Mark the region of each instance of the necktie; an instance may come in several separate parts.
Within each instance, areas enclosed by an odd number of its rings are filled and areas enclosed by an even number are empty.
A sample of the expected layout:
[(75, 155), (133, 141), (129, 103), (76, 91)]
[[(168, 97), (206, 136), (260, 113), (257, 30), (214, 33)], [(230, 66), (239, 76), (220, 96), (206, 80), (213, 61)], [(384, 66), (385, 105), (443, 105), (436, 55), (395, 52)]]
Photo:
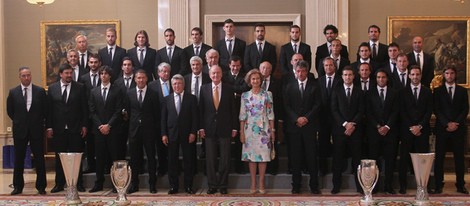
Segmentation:
[(195, 55), (198, 56), (199, 56), (199, 46), (195, 46)]
[(172, 59), (172, 47), (168, 47), (168, 57), (171, 62)]
[(106, 102), (107, 96), (107, 87), (105, 87), (104, 86), (102, 95), (103, 97), (103, 101)]
[(298, 53), (297, 48), (297, 44), (295, 44), (293, 45), (294, 53)]
[(331, 54), (331, 43), (328, 47), (329, 53), (330, 56)]
[(24, 88), (24, 96), (23, 96), (26, 103), (27, 103), (27, 88)]
[(114, 61), (113, 60), (113, 57), (112, 52), (113, 48), (111, 46), (109, 49), (110, 62)]
[(195, 76), (195, 80), (196, 78), (194, 88), (195, 95), (197, 98), (198, 100), (199, 98), (199, 76)]
[(78, 77), (77, 79), (76, 75), (77, 77), (76, 72), (75, 70), (77, 69), (73, 69), (73, 75), (72, 73), (73, 77), (72, 75), (73, 81), (77, 81)]
[(330, 94), (331, 94), (332, 84), (332, 77), (328, 77), (327, 84), (327, 93)]
[(213, 96), (213, 102), (216, 110), (218, 110), (219, 104), (219, 95), (218, 86), (216, 86), (214, 87)]
[(334, 64), (336, 68), (337, 71), (338, 69), (338, 65), (339, 67), (338, 63), (338, 59), (334, 59)]
[(401, 82), (403, 87), (406, 87), (405, 77), (405, 73), (404, 72), (400, 74), (401, 76)]
[(367, 85), (368, 81), (364, 81), (363, 79), (362, 84), (363, 82), (363, 91), (367, 91), (368, 90)]
[(229, 40), (228, 51), (230, 57), (232, 54), (232, 43), (233, 39), (229, 39), (228, 42)]
[(67, 90), (68, 84), (63, 85), (64, 87), (64, 89), (62, 95), (62, 101), (65, 103), (67, 103)]
[(163, 83), (163, 87), (164, 97), (165, 97), (169, 95), (169, 91), (168, 87), (167, 82), (165, 82)]
[(143, 54), (144, 50), (145, 49), (139, 49), (140, 53), (140, 55), (139, 62), (141, 66), (144, 64), (144, 52)]
[(142, 106), (143, 100), (143, 95), (142, 97), (143, 90), (141, 89), (137, 90), (139, 91), (139, 98), (138, 96), (139, 105)]
[(396, 63), (392, 63), (393, 67), (393, 74), (398, 74), (397, 68), (396, 67)]
[(176, 106), (177, 114), (179, 115), (181, 107), (181, 95), (179, 94), (177, 94), (177, 99)]
[(300, 84), (300, 89), (301, 99), (303, 99), (304, 95), (304, 84), (302, 81)]
[(258, 49), (259, 55), (262, 57), (263, 56), (262, 43), (260, 42), (261, 43), (257, 43), (259, 44)]
[(420, 54), (418, 52), (416, 60), (417, 65), (421, 68)]
[[(454, 88), (451, 86), (448, 88), (448, 91), (451, 101), (453, 100), (453, 96), (452, 96), (452, 88)], [(25, 90), (27, 89), (25, 88)], [(25, 92), (26, 92), (26, 91)], [(26, 94), (26, 93), (25, 93)]]
[(81, 55), (80, 65), (79, 65), (83, 70), (85, 68), (85, 64), (84, 55), (86, 54), (81, 54)]
[(383, 107), (385, 99), (384, 90), (382, 87), (380, 90), (380, 97), (382, 105)]
[(131, 77), (125, 77), (125, 85), (128, 90), (130, 86), (130, 81)]
[(263, 81), (263, 82), (261, 86), (262, 89), (265, 90), (266, 90), (266, 81)]
[(92, 86), (95, 87), (97, 86), (97, 80), (96, 82), (97, 77), (96, 79), (97, 74), (92, 74), (93, 79), (92, 80)]
[(346, 93), (347, 98), (348, 102), (349, 103), (350, 103), (351, 95), (351, 91), (350, 93), (351, 88), (348, 87)]
[(414, 90), (413, 94), (416, 102), (418, 101), (418, 91), (417, 93), (418, 87), (415, 87), (413, 88)]
[(372, 53), (372, 58), (374, 58), (375, 59), (377, 55), (377, 52), (376, 45), (374, 42), (372, 45), (373, 48)]

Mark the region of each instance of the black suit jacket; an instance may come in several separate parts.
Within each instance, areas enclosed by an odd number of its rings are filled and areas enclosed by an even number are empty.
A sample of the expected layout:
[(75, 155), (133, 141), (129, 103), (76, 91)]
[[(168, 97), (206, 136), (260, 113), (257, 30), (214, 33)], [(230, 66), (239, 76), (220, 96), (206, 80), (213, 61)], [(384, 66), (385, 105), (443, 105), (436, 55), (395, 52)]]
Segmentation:
[[(422, 75), (421, 82), (424, 86), (429, 87), (431, 82), (434, 77), (434, 73), (435, 63), (434, 57), (426, 53), (423, 53), (423, 60)], [(407, 55), (409, 63), (409, 67), (410, 67), (417, 64), (416, 58), (413, 51), (407, 54)]]
[[(316, 82), (312, 79), (308, 79), (304, 91), (303, 98), (301, 98), (300, 90), (298, 81), (291, 81), (286, 87), (283, 92), (285, 113), (284, 116), (287, 125), (286, 130), (289, 132), (298, 133), (298, 132), (311, 135), (318, 130), (319, 126), (319, 114), (321, 103), (321, 94), (320, 89)], [(296, 124), (297, 119), (302, 116), (308, 118), (308, 124), (300, 128)]]
[(111, 56), (109, 55), (109, 51), (107, 46), (99, 50), (98, 53), (100, 55), (101, 59), (102, 65), (106, 65), (112, 68), (113, 71), (112, 76), (112, 81), (114, 81), (120, 76), (122, 76), (122, 72), (121, 67), (123, 58), (128, 55), (127, 54), (126, 50), (116, 45), (114, 53), (114, 55), (111, 62)]
[[(186, 64), (188, 63), (184, 61), (184, 54), (183, 49), (175, 45), (174, 46), (174, 50), (172, 55), (172, 59), (170, 60), (168, 56), (166, 46), (158, 50), (156, 56), (156, 64), (154, 65), (158, 66), (160, 63), (165, 62), (171, 65), (171, 77), (175, 75), (176, 74), (183, 74), (180, 72), (185, 72), (181, 70), (185, 67)], [(158, 77), (154, 78), (158, 80)]]
[[(317, 47), (316, 53), (315, 56), (315, 63), (317, 71), (318, 73), (320, 65), (322, 65), (322, 61), (321, 60), (326, 57), (330, 56), (329, 50), (326, 42), (323, 44)], [(348, 47), (342, 44), (342, 48), (340, 53), (341, 57), (349, 60)]]
[[(382, 64), (388, 62), (389, 58), (388, 53), (388, 46), (384, 44), (380, 43), (379, 44), (378, 50), (376, 58), (372, 58), (372, 45), (370, 45), (371, 51), (371, 60), (372, 60), (378, 63), (378, 64)], [(358, 62), (360, 58), (358, 54), (357, 56), (357, 60)], [(370, 41), (369, 42), (370, 44)]]
[(388, 136), (395, 136), (399, 133), (398, 125), (399, 109), (398, 105), (399, 101), (398, 91), (388, 86), (385, 95), (385, 100), (383, 104), (380, 96), (380, 92), (376, 86), (370, 88), (366, 96), (366, 111), (367, 123), (369, 134), (374, 135), (378, 135), (377, 131), (378, 127), (381, 127), (386, 125), (390, 127), (388, 134)]
[[(345, 66), (350, 65), (350, 63), (349, 59), (345, 58), (342, 55), (340, 59), (340, 64), (337, 69), (335, 73), (342, 74), (342, 71)], [(326, 74), (325, 73), (324, 69), (323, 64), (320, 64), (319, 67), (317, 67), (318, 76), (322, 76)], [(323, 62), (323, 60), (322, 58), (320, 62)]]
[[(195, 45), (191, 44), (190, 45), (184, 48), (183, 51), (183, 56), (182, 61), (184, 64), (184, 66), (181, 71), (180, 74), (185, 75), (189, 73), (191, 73), (190, 59), (194, 56), (196, 56), (194, 52), (194, 46)], [(212, 48), (212, 47), (206, 44), (202, 43), (201, 47), (199, 49), (199, 55), (198, 55), (203, 61), (203, 65), (206, 65), (207, 63), (205, 56), (206, 52)]]
[[(92, 81), (93, 81), (91, 77), (90, 78), (90, 73), (86, 73), (80, 77), (79, 82), (85, 86), (85, 87), (87, 98), (89, 97), (92, 89), (94, 88), (96, 88), (92, 86)], [(98, 87), (101, 85), (101, 80), (98, 72), (96, 78), (97, 84), (96, 82), (96, 87)]]
[[(192, 84), (192, 73), (191, 73), (184, 75), (185, 85), (185, 89), (184, 89), (186, 93), (191, 94), (192, 94), (191, 88)], [(208, 74), (201, 72), (200, 76), (203, 77), (198, 81), (202, 81), (201, 86), (202, 88), (202, 85), (206, 84), (211, 82), (211, 80)], [(201, 88), (199, 88), (199, 91), (201, 91)]]
[(453, 88), (453, 97), (452, 101), (447, 89), (444, 83), (443, 85), (439, 87), (434, 90), (434, 113), (437, 119), (436, 122), (436, 129), (438, 133), (446, 132), (448, 122), (455, 122), (459, 123), (459, 128), (457, 131), (461, 134), (465, 134), (466, 130), (466, 118), (469, 111), (469, 106), (467, 90), (459, 85), (455, 85)]
[(232, 130), (237, 130), (239, 126), (239, 123), (236, 110), (235, 106), (233, 97), (234, 91), (228, 84), (222, 83), (222, 88), (220, 96), (219, 108), (216, 111), (213, 101), (212, 83), (209, 83), (202, 86), (200, 94), (199, 106), (200, 112), (200, 128), (205, 130), (206, 138), (230, 138), (231, 136)]
[(27, 109), (26, 103), (23, 95), (24, 91), (22, 89), (21, 85), (18, 86), (10, 90), (7, 99), (7, 113), (13, 123), (13, 139), (25, 139), (29, 133), (32, 139), (40, 139), (44, 137), (44, 125), (46, 117), (47, 111), (47, 99), (46, 94), (44, 89), (40, 87), (33, 84), (31, 88), (32, 91), (31, 104), (29, 111)]
[[(294, 54), (294, 52), (291, 41), (281, 47), (280, 54), (280, 62), (281, 70), (282, 74), (286, 74), (292, 71), (293, 67), (291, 63), (291, 59)], [(298, 53), (302, 55), (304, 60), (308, 62), (310, 67), (309, 66), (309, 71), (312, 66), (312, 62), (311, 55), (312, 57), (311, 49), (310, 45), (306, 44), (307, 43), (300, 42), (299, 48), (298, 49)]]
[(221, 80), (225, 83), (229, 84), (237, 95), (236, 96), (240, 101), (240, 97), (242, 93), (250, 90), (250, 89), (246, 83), (245, 80), (245, 73), (239, 72), (235, 79), (234, 76), (230, 73), (232, 72), (228, 72), (223, 74), (223, 79)]
[(138, 103), (137, 86), (136, 88), (130, 89), (127, 93), (127, 97), (125, 101), (125, 107), (127, 108), (129, 119), (129, 138), (134, 138), (136, 135), (138, 130), (141, 129), (142, 134), (144, 138), (156, 138), (160, 133), (160, 128), (161, 124), (160, 119), (160, 101), (157, 94), (153, 91), (147, 87), (147, 89), (142, 106)]
[(156, 78), (155, 74), (156, 68), (158, 65), (156, 62), (156, 56), (157, 52), (154, 48), (146, 47), (146, 51), (144, 59), (143, 65), (140, 64), (139, 59), (140, 53), (137, 49), (137, 47), (133, 47), (135, 48), (130, 49), (127, 51), (128, 55), (132, 60), (134, 68), (134, 71), (141, 69), (145, 70), (147, 75), (148, 79), (149, 82)]
[(349, 104), (346, 96), (346, 92), (344, 88), (343, 84), (338, 84), (334, 90), (331, 97), (331, 110), (335, 123), (333, 127), (333, 134), (338, 135), (343, 135), (345, 130), (342, 124), (345, 122), (352, 122), (356, 123), (356, 129), (354, 133), (356, 134), (360, 133), (359, 130), (361, 129), (363, 121), (365, 107), (364, 102), (364, 95), (362, 90), (358, 87), (354, 86), (351, 92), (350, 102)]
[[(164, 99), (164, 95), (162, 90), (162, 86), (159, 78), (156, 79), (156, 80), (148, 84), (148, 88), (154, 92), (157, 96), (160, 102), (160, 104), (162, 103)], [(169, 94), (173, 92), (172, 86), (171, 84), (171, 80), (168, 80)]]
[(400, 90), (400, 111), (401, 133), (402, 135), (407, 136), (411, 135), (409, 129), (411, 126), (420, 125), (422, 126), (422, 135), (429, 136), (430, 132), (430, 120), (433, 108), (432, 103), (433, 100), (431, 90), (425, 86), (421, 85), (421, 87), (417, 102), (416, 102), (410, 85)]
[(275, 118), (275, 127), (277, 128), (278, 123), (277, 125), (278, 120), (283, 120), (284, 118), (284, 107), (283, 102), (282, 85), (282, 81), (279, 80), (274, 78), (274, 76), (271, 76), (269, 86), (267, 90), (271, 92), (273, 97), (273, 101)]
[(179, 114), (178, 114), (175, 106), (174, 93), (172, 93), (166, 97), (165, 97), (162, 105), (161, 124), (161, 136), (167, 135), (170, 142), (171, 141), (188, 141), (189, 134), (197, 134), (199, 118), (198, 103), (196, 97), (190, 93), (184, 92), (182, 99), (180, 110)]
[(393, 88), (398, 91), (404, 88), (409, 86), (411, 82), (410, 78), (408, 77), (409, 73), (409, 70), (408, 73), (406, 75), (406, 85), (404, 86), (402, 85), (400, 77), (401, 79), (400, 73), (398, 70), (397, 73), (394, 74), (392, 73), (389, 79), (389, 85)]
[(92, 90), (90, 94), (88, 104), (89, 106), (90, 116), (93, 122), (93, 129), (97, 130), (100, 125), (107, 124), (113, 127), (118, 128), (121, 122), (121, 112), (124, 106), (122, 100), (124, 96), (120, 87), (113, 84), (108, 88), (106, 102), (104, 100), (102, 95), (102, 91), (101, 87), (97, 87)]
[(93, 54), (89, 51), (85, 52), (87, 53), (87, 59), (85, 61), (85, 65), (80, 65), (81, 57), (81, 56), (78, 50), (76, 50), (78, 55), (78, 63), (80, 70), (84, 70), (82, 71), (88, 72), (90, 69), (88, 65), (88, 61), (90, 57), (90, 55)]
[[(214, 49), (218, 51), (219, 53), (219, 63), (222, 68), (224, 72), (226, 72), (230, 71), (229, 65), (230, 57), (225, 39), (226, 38), (219, 40), (216, 44)], [(238, 38), (235, 38), (235, 42), (232, 49), (232, 56), (237, 55), (235, 56), (239, 56), (242, 60), (241, 59), (241, 64), (244, 65), (244, 60), (243, 58), (245, 54), (246, 44), (246, 42)], [(242, 72), (246, 69), (241, 68)]]
[(73, 81), (69, 84), (70, 90), (68, 97), (67, 103), (62, 102), (62, 93), (61, 82), (59, 81), (49, 86), (48, 91), (48, 117), (46, 123), (46, 127), (53, 129), (54, 134), (63, 133), (66, 125), (71, 133), (80, 134), (82, 127), (87, 127), (88, 115), (88, 107), (86, 93), (85, 88), (82, 84)]
[[(371, 76), (375, 76), (375, 72), (380, 68), (380, 64), (372, 60), (371, 61), (370, 59), (369, 64), (371, 68)], [(361, 63), (360, 61), (356, 61), (356, 62), (350, 64), (350, 65), (353, 69), (355, 73), (356, 77), (358, 77), (359, 73), (359, 66)]]
[[(125, 81), (123, 77), (124, 76), (120, 76), (119, 78), (114, 81), (115, 86), (121, 89), (121, 92), (123, 96), (126, 95), (128, 90), (136, 87), (136, 84), (134, 80), (132, 79), (131, 78), (130, 82), (131, 80), (130, 85), (128, 89), (125, 85)], [(135, 77), (134, 75), (133, 77)]]
[(254, 68), (259, 68), (259, 66), (262, 62), (267, 61), (272, 65), (272, 73), (274, 73), (276, 68), (277, 61), (276, 50), (275, 46), (266, 41), (263, 50), (262, 55), (261, 57), (258, 51), (258, 46), (255, 41), (251, 44), (247, 46), (245, 51), (244, 58), (244, 67), (243, 69), (246, 74), (249, 71)]

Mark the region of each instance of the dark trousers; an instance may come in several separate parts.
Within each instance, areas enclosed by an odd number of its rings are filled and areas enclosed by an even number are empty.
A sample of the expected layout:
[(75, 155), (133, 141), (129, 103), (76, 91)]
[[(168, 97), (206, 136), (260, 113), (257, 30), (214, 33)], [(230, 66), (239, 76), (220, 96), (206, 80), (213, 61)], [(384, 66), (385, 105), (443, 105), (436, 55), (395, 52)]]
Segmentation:
[(121, 125), (121, 130), (118, 135), (119, 136), (118, 141), (119, 146), (120, 150), (119, 149), (118, 159), (123, 160), (125, 160), (127, 152), (129, 152), (128, 146), (127, 141), (128, 143), (129, 125), (129, 121), (123, 121)]
[(28, 131), (28, 134), (25, 139), (18, 139), (14, 138), (15, 160), (14, 172), (13, 177), (13, 186), (21, 190), (24, 188), (24, 179), (23, 175), (24, 171), (24, 162), (27, 146), (29, 141), (32, 153), (34, 156), (34, 166), (36, 170), (36, 186), (35, 184), (36, 189), (41, 190), (45, 189), (47, 185), (45, 168), (44, 151), (44, 138), (35, 139), (31, 139), (31, 136)]
[(301, 187), (302, 169), (305, 167), (310, 175), (310, 179), (309, 183), (310, 189), (318, 189), (318, 178), (317, 155), (317, 144), (316, 131), (308, 134), (299, 132), (297, 133), (289, 132), (289, 145), (291, 154), (290, 157), (291, 158), (292, 184), (293, 188), (298, 189)]
[(194, 170), (194, 165), (197, 163), (193, 161), (196, 154), (196, 142), (190, 143), (188, 142), (188, 138), (182, 138), (184, 139), (173, 141), (169, 141), (168, 148), (168, 152), (169, 152), (168, 156), (170, 164), (168, 166), (168, 174), (170, 186), (172, 188), (179, 189), (179, 170), (180, 166), (179, 161), (180, 148), (181, 146), (183, 157), (184, 182), (184, 188), (192, 188), (193, 184)]
[(240, 140), (240, 136), (238, 132), (236, 137), (232, 138), (233, 147), (232, 153), (231, 151), (233, 162), (234, 160), (235, 170), (237, 172), (242, 172), (243, 170), (244, 165), (242, 161), (241, 162), (242, 146), (243, 145)]
[[(209, 188), (228, 188), (228, 176), (230, 168), (230, 157), (231, 153), (230, 151), (231, 141), (230, 134), (228, 134), (227, 137), (220, 137), (216, 136), (212, 137), (205, 137), (206, 161), (206, 167), (208, 183)], [(218, 170), (217, 167), (217, 157), (220, 152), (220, 158), (218, 164)]]
[[(360, 135), (362, 130), (356, 130), (351, 136), (341, 135), (337, 134), (333, 136), (333, 184), (334, 188), (341, 189), (342, 181), (342, 177), (343, 165), (345, 161), (345, 152), (349, 149), (351, 152), (353, 171), (357, 171), (355, 169), (360, 163), (361, 154), (362, 139)], [(361, 191), (361, 187), (357, 179), (358, 178), (354, 178), (356, 183), (356, 189)], [(356, 174), (356, 172), (353, 173)]]
[(165, 146), (161, 140), (161, 138), (157, 138), (159, 139), (156, 142), (157, 153), (158, 163), (158, 171), (163, 174), (167, 172), (168, 170), (168, 150), (167, 146)]
[[(85, 140), (85, 154), (87, 162), (87, 168), (84, 169), (88, 170), (92, 170), (91, 171), (95, 170), (96, 161), (95, 158), (96, 157), (95, 152), (95, 131), (92, 126), (89, 126), (87, 130), (88, 131)], [(92, 121), (90, 120), (89, 120), (90, 122)]]
[(434, 175), (436, 184), (436, 188), (442, 189), (444, 181), (444, 163), (445, 155), (449, 146), (453, 153), (454, 163), (456, 178), (456, 187), (463, 187), (465, 184), (464, 178), (465, 168), (464, 156), (465, 138), (466, 138), (465, 131), (461, 130), (457, 130), (456, 132), (448, 132), (446, 131), (438, 132), (436, 140), (436, 157), (434, 169)]
[(132, 171), (132, 185), (137, 186), (139, 185), (139, 174), (142, 173), (143, 161), (143, 149), (145, 149), (147, 160), (148, 165), (149, 185), (151, 186), (155, 186), (157, 180), (156, 177), (156, 160), (155, 156), (156, 154), (155, 143), (156, 139), (155, 136), (144, 136), (141, 128), (139, 128), (135, 136), (129, 138), (130, 160), (130, 164)]
[(332, 133), (332, 128), (330, 123), (328, 123), (330, 120), (325, 119), (323, 123), (322, 122), (318, 133), (318, 154), (319, 168), (320, 172), (324, 175), (328, 172), (327, 162), (327, 158), (330, 157), (333, 149), (333, 146), (331, 141)]
[[(385, 136), (381, 136), (377, 131), (373, 131), (369, 136), (368, 146), (369, 156), (370, 159), (376, 160), (376, 161), (380, 168), (380, 170), (384, 170), (385, 174), (385, 188), (392, 188), (393, 178), (393, 173), (395, 169), (397, 150), (397, 140), (396, 136), (391, 136), (389, 133)], [(381, 166), (379, 159), (380, 156), (382, 156), (385, 162), (385, 167)]]
[(109, 169), (109, 162), (113, 162), (119, 159), (119, 150), (120, 152), (119, 137), (117, 133), (113, 128), (108, 135), (104, 135), (99, 132), (101, 131), (95, 130), (95, 141), (96, 167), (95, 165), (96, 171), (96, 179), (95, 184), (102, 186), (105, 179), (104, 176), (105, 170)]
[[(84, 138), (81, 137), (80, 131), (73, 132), (69, 130), (65, 130), (64, 132), (60, 134), (54, 133), (53, 141), (55, 148), (55, 173), (56, 171), (55, 182), (56, 186), (64, 186), (66, 182), (65, 178), (64, 173), (60, 159), (59, 153), (64, 152), (84, 152)], [(79, 175), (77, 182), (77, 185), (82, 185), (82, 168), (80, 168)]]
[(411, 161), (410, 152), (425, 153), (429, 152), (429, 134), (422, 133), (421, 136), (416, 136), (412, 135), (409, 131), (406, 131), (410, 134), (406, 134), (401, 137), (400, 152), (399, 175), (400, 188), (405, 189), (407, 188), (407, 180), (406, 182), (408, 170)]

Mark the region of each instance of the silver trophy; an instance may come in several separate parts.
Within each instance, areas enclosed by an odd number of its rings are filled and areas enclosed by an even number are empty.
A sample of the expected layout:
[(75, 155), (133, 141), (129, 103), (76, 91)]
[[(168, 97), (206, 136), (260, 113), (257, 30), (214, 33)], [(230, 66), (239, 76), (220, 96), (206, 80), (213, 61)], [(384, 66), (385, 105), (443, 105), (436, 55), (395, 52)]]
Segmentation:
[(118, 198), (117, 196), (116, 203), (119, 205), (128, 205), (132, 202), (128, 200), (127, 201), (126, 192), (126, 191), (131, 181), (131, 169), (126, 160), (116, 160), (118, 161), (114, 161), (110, 171), (111, 177), (112, 182), (118, 193)]
[(415, 176), (417, 187), (417, 191), (415, 199), (415, 205), (430, 205), (429, 196), (427, 190), (427, 186), (433, 162), (435, 155), (434, 153), (410, 153), (412, 161)]
[(376, 161), (374, 160), (367, 159), (363, 159), (358, 167), (357, 172), (357, 176), (360, 184), (364, 192), (364, 196), (365, 197), (361, 198), (361, 203), (369, 204), (373, 204), (374, 202), (373, 198), (372, 197), (372, 191), (374, 188), (378, 180), (379, 176), (379, 170), (376, 164)]
[(59, 153), (60, 158), (66, 180), (67, 185), (66, 192), (66, 200), (65, 204), (70, 205), (74, 205), (82, 203), (79, 196), (77, 189), (77, 181), (80, 169), (82, 153)]

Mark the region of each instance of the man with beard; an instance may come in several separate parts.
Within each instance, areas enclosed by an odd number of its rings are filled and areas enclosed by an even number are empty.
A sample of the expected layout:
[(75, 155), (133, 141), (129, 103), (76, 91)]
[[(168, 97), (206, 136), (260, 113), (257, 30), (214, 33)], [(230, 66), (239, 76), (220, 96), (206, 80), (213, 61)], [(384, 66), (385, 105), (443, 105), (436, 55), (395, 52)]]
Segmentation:
[(254, 68), (259, 68), (259, 66), (262, 62), (267, 61), (271, 63), (273, 70), (273, 74), (276, 67), (277, 59), (276, 54), (276, 50), (275, 46), (265, 40), (265, 24), (256, 24), (254, 28), (254, 32), (256, 41), (246, 47), (244, 58), (244, 66), (243, 68), (245, 73), (249, 71)]
[[(299, 53), (303, 56), (305, 61), (307, 61), (310, 66), (312, 62), (311, 57), (312, 55), (310, 45), (300, 41), (301, 33), (301, 28), (297, 25), (292, 25), (290, 28), (290, 42), (282, 46), (280, 52), (280, 57), (281, 71), (283, 75), (285, 75), (289, 73), (293, 68), (293, 67), (290, 63), (291, 58), (293, 54)], [(309, 70), (310, 72), (310, 67)]]

